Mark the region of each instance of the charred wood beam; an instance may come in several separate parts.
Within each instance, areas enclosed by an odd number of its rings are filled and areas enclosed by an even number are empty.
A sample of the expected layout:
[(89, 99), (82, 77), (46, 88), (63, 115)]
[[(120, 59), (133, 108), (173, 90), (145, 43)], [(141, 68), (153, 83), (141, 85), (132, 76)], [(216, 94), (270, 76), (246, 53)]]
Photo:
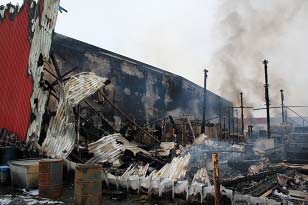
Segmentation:
[(51, 91), (50, 94), (51, 95), (57, 99), (59, 102), (59, 97), (55, 96), (57, 95)]
[[(78, 69), (77, 65), (76, 67), (75, 67), (63, 75), (62, 76), (62, 82), (64, 82), (70, 79), (70, 77), (66, 77), (67, 75), (74, 71)], [(52, 82), (52, 83), (50, 84), (54, 86), (57, 85), (59, 81), (56, 80)]]
[(48, 87), (45, 89), (50, 90), (56, 93), (56, 90), (54, 88), (48, 81), (44, 80), (43, 87), (45, 85)]
[(63, 75), (62, 74), (62, 79), (72, 72), (78, 69), (78, 66), (75, 67), (67, 72)]
[(44, 71), (48, 72), (50, 75), (56, 79), (56, 81), (57, 81), (61, 80), (53, 73), (49, 70), (44, 67)]
[(191, 132), (192, 134), (193, 140), (195, 140), (195, 135), (190, 121), (189, 118), (186, 118)]
[(250, 175), (239, 178), (233, 179), (235, 180), (231, 180), (223, 181), (221, 182), (222, 186), (230, 187), (235, 186), (237, 186), (237, 184), (242, 183), (246, 181), (256, 180), (258, 181), (266, 177), (271, 176), (275, 174), (286, 170), (287, 169), (282, 167), (275, 170), (268, 171), (253, 175)]
[(152, 139), (158, 143), (159, 143), (161, 142), (148, 132), (146, 131), (140, 126), (135, 122), (132, 120), (123, 112), (106, 97), (104, 93), (99, 90), (100, 91), (98, 91), (111, 106), (121, 115), (127, 120), (133, 124), (143, 133), (148, 136)]
[(213, 171), (214, 188), (215, 190), (215, 205), (220, 205), (220, 191), (219, 174), (218, 159), (218, 155), (217, 153), (213, 153), (212, 155)]
[(64, 82), (62, 80), (62, 78), (59, 68), (58, 64), (55, 57), (54, 52), (51, 52), (50, 56), (54, 66), (56, 72), (58, 76), (60, 82)]
[[(258, 197), (263, 196), (265, 196), (269, 194), (270, 191), (274, 189), (274, 187), (278, 186), (277, 180), (277, 176), (275, 175), (274, 175), (267, 179), (268, 178), (266, 178), (261, 181), (248, 189), (247, 192), (248, 190), (247, 194)], [(285, 173), (285, 175), (290, 176), (294, 174), (295, 172), (295, 170), (286, 170)]]
[(86, 99), (85, 102), (84, 100), (85, 104), (87, 104), (91, 110), (92, 110), (99, 115), (100, 118), (108, 124), (108, 126), (114, 130), (112, 131), (117, 131), (115, 127), (109, 123), (109, 121), (103, 116), (101, 112), (97, 111), (89, 102), (88, 103)]
[(145, 127), (155, 124), (160, 123), (164, 120), (167, 120), (169, 118), (167, 117), (163, 117), (159, 119), (149, 123), (145, 124), (144, 127)]

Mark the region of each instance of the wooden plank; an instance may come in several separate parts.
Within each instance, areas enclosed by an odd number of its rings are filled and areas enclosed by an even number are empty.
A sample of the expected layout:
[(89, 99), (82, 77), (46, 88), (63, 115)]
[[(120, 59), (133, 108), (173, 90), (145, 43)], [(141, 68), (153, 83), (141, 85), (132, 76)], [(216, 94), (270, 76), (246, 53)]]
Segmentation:
[(289, 190), (289, 195), (290, 199), (293, 199), (301, 201), (308, 202), (308, 193), (306, 193), (301, 191), (293, 190)]

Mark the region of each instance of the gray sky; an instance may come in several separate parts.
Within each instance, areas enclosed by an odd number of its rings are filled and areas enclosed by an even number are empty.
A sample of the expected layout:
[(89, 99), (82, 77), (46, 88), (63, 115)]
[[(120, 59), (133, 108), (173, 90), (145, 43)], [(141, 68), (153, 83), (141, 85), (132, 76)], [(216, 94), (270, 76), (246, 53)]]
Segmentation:
[(56, 30), (58, 32), (121, 54), (170, 71), (185, 77), (199, 84), (203, 83), (202, 74), (202, 70), (207, 66), (214, 51), (216, 45), (213, 41), (211, 30), (213, 26), (217, 3), (211, 0), (196, 0), (192, 1), (176, 0), (115, 0), (111, 1), (101, 0), (94, 0), (89, 3), (79, 3), (75, 0), (66, 0), (61, 2), (62, 6), (70, 11), (68, 14), (60, 14), (58, 20)]
[[(203, 68), (209, 69), (208, 87), (210, 90), (236, 102), (240, 91), (243, 91), (247, 101), (257, 107), (263, 107), (264, 81), (263, 66), (261, 62), (265, 56), (269, 60), (270, 95), (273, 106), (279, 105), (279, 92), (281, 88), (286, 90), (286, 102), (290, 105), (308, 105), (308, 94), (306, 90), (308, 83), (307, 64), (308, 66), (307, 49), (308, 45), (307, 41), (308, 31), (307, 27), (308, 1), (304, 0), (231, 0), (112, 0), (93, 0), (89, 1), (73, 0), (62, 0), (61, 5), (68, 10), (68, 13), (59, 13), (56, 29), (57, 32), (100, 47), (144, 62), (180, 75), (200, 85), (203, 85)], [(254, 112), (254, 116), (265, 116), (265, 111)], [(308, 115), (308, 109), (303, 109), (299, 112)], [(10, 0), (0, 0), (5, 3)], [(13, 3), (21, 0), (11, 1)]]

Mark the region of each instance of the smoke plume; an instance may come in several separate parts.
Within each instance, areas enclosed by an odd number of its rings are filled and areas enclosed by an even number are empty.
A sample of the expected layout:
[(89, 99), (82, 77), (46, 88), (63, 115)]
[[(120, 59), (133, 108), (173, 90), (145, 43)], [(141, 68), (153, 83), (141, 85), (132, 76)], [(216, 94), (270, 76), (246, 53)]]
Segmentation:
[[(284, 59), (289, 58), (288, 53), (295, 52), (290, 50), (289, 52), (285, 53), (280, 52), (280, 48), (283, 48), (280, 42), (294, 40), (296, 39), (289, 39), (288, 32), (296, 22), (307, 7), (308, 2), (303, 0), (296, 0), (292, 1), (286, 0), (261, 1), (243, 0), (234, 1), (224, 0), (219, 7), (216, 33), (221, 40), (221, 47), (212, 58), (212, 64), (219, 72), (223, 78), (218, 91), (224, 96), (233, 101), (235, 105), (239, 105), (239, 100), (240, 92), (244, 92), (244, 101), (246, 106), (264, 107), (264, 67), (262, 63), (263, 59), (268, 59), (269, 63), (268, 67), (269, 71), (270, 94), (271, 104), (274, 106), (280, 105), (280, 89), (291, 90), (290, 81), (287, 81), (287, 76), (281, 70), (289, 69), (290, 73), (293, 70), (284, 63)], [(279, 110), (273, 110), (274, 115), (280, 113)]]

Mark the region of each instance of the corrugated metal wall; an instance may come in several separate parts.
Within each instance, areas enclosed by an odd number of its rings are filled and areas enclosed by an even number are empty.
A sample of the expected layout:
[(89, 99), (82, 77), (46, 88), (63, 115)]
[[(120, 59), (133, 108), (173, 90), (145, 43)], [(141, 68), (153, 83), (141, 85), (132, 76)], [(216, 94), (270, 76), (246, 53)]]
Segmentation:
[(29, 15), (30, 1), (26, 1), (26, 4), (21, 9), (18, 14), (14, 14), (6, 12), (4, 18), (0, 18), (0, 127), (16, 133), (20, 141), (25, 139), (29, 123), (30, 115), (30, 98), (32, 91), (32, 82), (31, 77), (27, 75), (29, 53), (30, 49), (29, 32)]

